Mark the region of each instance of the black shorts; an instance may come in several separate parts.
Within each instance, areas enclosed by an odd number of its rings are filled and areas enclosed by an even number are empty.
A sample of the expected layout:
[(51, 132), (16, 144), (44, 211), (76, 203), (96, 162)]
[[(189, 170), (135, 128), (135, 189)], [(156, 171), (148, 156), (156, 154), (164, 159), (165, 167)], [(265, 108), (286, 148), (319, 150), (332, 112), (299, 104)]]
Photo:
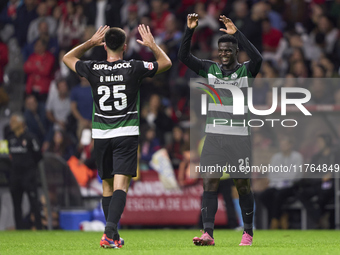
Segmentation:
[(123, 137), (118, 137), (106, 139), (94, 139), (94, 149), (98, 171), (98, 173), (101, 179), (108, 179), (112, 178), (115, 174), (130, 175), (135, 178), (137, 170), (137, 160), (138, 140), (138, 136), (121, 136)]
[(211, 135), (207, 134), (202, 151), (200, 163), (200, 170), (202, 178), (218, 178), (222, 177), (224, 171), (230, 175), (230, 177), (235, 179), (240, 178), (250, 178), (251, 156), (251, 141), (250, 136), (243, 136), (221, 135)]

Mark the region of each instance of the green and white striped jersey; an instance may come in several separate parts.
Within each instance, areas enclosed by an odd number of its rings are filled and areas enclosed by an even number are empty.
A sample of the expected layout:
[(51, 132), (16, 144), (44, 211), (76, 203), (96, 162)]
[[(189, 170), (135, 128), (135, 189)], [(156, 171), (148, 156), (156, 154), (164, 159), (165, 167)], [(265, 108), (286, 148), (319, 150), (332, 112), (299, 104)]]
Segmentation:
[[(207, 61), (204, 65), (207, 67), (199, 72), (201, 76), (207, 78), (210, 86), (215, 89), (223, 104), (221, 105), (217, 96), (214, 92), (212, 94), (216, 102), (216, 105), (212, 98), (208, 96), (208, 108), (205, 132), (212, 134), (243, 135), (241, 136), (250, 135), (250, 129), (248, 126), (248, 117), (247, 94), (247, 89), (249, 86), (249, 82), (252, 77), (251, 73), (247, 70), (247, 64), (240, 64), (233, 70), (227, 74), (222, 70), (218, 64), (210, 61)], [(242, 90), (244, 97), (244, 115), (233, 115), (233, 100), (235, 100), (229, 90), (224, 87), (227, 85), (236, 86)], [(226, 120), (224, 121), (215, 121), (217, 120)]]
[(139, 110), (140, 106), (139, 99), (139, 92), (141, 80), (146, 77), (151, 77), (157, 72), (158, 66), (157, 62), (149, 62), (134, 60), (127, 61), (123, 60), (119, 60), (114, 62), (102, 61), (78, 61), (76, 64), (76, 70), (79, 75), (86, 78), (91, 84), (93, 100), (92, 129), (92, 138), (97, 139), (102, 139), (125, 136), (139, 135)]

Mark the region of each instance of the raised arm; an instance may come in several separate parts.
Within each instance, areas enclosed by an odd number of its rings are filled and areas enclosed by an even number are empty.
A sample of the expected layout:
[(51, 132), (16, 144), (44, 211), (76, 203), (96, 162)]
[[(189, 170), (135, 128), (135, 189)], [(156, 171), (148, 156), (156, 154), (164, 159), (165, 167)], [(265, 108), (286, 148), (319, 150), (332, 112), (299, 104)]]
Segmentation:
[(104, 44), (103, 40), (106, 32), (109, 28), (109, 26), (105, 26), (103, 27), (101, 26), (97, 31), (92, 37), (92, 38), (80, 45), (76, 47), (64, 55), (63, 60), (63, 61), (67, 67), (68, 66), (72, 71), (76, 72), (75, 66), (85, 52), (90, 49), (96, 46), (103, 46)]
[(149, 26), (145, 27), (145, 25), (143, 24), (138, 26), (138, 30), (142, 38), (142, 40), (137, 40), (137, 42), (146, 47), (150, 48), (154, 55), (157, 63), (158, 63), (158, 69), (156, 73), (157, 74), (167, 71), (172, 65), (172, 63), (170, 59), (162, 49), (155, 43), (153, 35), (151, 33)]
[(222, 31), (228, 34), (234, 35), (238, 42), (243, 48), (246, 52), (250, 59), (249, 66), (249, 71), (253, 74), (251, 75), (256, 76), (259, 71), (261, 67), (262, 61), (262, 56), (258, 50), (256, 48), (245, 36), (241, 31), (239, 31), (230, 19), (223, 15), (220, 16), (220, 21), (221, 21), (225, 24), (226, 29), (221, 28), (220, 31)]
[(187, 25), (182, 41), (178, 54), (178, 58), (187, 66), (198, 74), (203, 69), (203, 65), (202, 60), (199, 59), (192, 55), (190, 51), (191, 39), (195, 29), (197, 27), (198, 23), (198, 14), (193, 13), (195, 14), (188, 14), (187, 19)]

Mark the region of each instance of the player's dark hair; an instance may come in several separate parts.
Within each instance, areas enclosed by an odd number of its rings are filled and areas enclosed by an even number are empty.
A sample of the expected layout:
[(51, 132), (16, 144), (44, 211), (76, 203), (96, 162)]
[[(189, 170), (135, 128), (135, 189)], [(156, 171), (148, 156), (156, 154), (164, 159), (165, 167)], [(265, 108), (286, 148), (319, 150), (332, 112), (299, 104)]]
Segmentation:
[(223, 35), (219, 38), (218, 43), (218, 44), (224, 42), (230, 42), (238, 47), (238, 43), (237, 39), (233, 36), (228, 34), (224, 34), (226, 35)]
[(105, 42), (107, 47), (113, 51), (115, 51), (119, 49), (119, 48), (123, 46), (126, 40), (126, 35), (123, 29), (116, 27), (112, 27), (114, 28), (110, 28), (105, 34)]

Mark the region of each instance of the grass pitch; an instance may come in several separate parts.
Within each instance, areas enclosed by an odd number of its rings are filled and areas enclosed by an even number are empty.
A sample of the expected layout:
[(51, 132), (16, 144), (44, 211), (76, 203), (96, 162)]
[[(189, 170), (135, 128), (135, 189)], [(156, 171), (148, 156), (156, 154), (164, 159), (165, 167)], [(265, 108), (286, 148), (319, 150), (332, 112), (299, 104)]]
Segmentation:
[(267, 231), (257, 230), (254, 234), (254, 241), (252, 247), (239, 247), (238, 245), (241, 239), (242, 232), (227, 230), (215, 230), (214, 235), (216, 245), (199, 247), (193, 245), (192, 240), (193, 236), (200, 236), (199, 230), (121, 230), (120, 233), (125, 240), (125, 245), (120, 249), (105, 249), (99, 248), (99, 244), (102, 233), (96, 232), (60, 231), (10, 231), (0, 232), (0, 254), (22, 254), (26, 255), (33, 254), (70, 254), (74, 255), (79, 254), (159, 254), (179, 255), (181, 254), (196, 255), (202, 254), (206, 255), (213, 254), (233, 255), (274, 254), (294, 255), (307, 254), (330, 255), (340, 254), (340, 231), (301, 231), (297, 230), (281, 231)]

